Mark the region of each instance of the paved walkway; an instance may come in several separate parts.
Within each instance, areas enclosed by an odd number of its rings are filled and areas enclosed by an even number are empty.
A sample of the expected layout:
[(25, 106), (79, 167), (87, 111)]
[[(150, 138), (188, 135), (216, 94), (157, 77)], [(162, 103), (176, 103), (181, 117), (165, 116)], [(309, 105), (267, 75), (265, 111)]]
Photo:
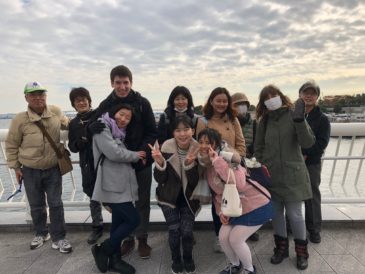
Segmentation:
[[(290, 258), (286, 259), (279, 265), (273, 265), (269, 263), (273, 248), (273, 239), (271, 227), (260, 230), (260, 241), (255, 243), (249, 243), (252, 251), (253, 261), (257, 268), (259, 273), (272, 274), (311, 273), (309, 274), (352, 273), (360, 274), (365, 273), (365, 204), (349, 204), (345, 205), (322, 205), (322, 211), (324, 222), (324, 229), (322, 233), (322, 242), (318, 244), (309, 244), (310, 257), (308, 270), (298, 271), (295, 265), (296, 261), (293, 240), (290, 241)], [(91, 223), (89, 211), (87, 209), (83, 211), (65, 210), (65, 216), (68, 227), (68, 238), (73, 245), (74, 251), (70, 254), (62, 254), (50, 248), (52, 243), (48, 242), (38, 250), (29, 250), (29, 244), (33, 236), (30, 225), (24, 212), (0, 212), (0, 274), (24, 273), (28, 274), (99, 273), (94, 263), (89, 246), (86, 241), (90, 229)], [(135, 252), (126, 259), (136, 267), (138, 274), (164, 274), (170, 273), (170, 255), (167, 242), (167, 233), (165, 224), (160, 208), (153, 207), (151, 211), (152, 233), (151, 231), (149, 242), (153, 249), (152, 257), (147, 260), (140, 259)], [(212, 252), (212, 247), (215, 239), (211, 222), (210, 206), (203, 208), (197, 219), (196, 229), (194, 233), (197, 243), (194, 249), (194, 257), (197, 268), (197, 273), (212, 274), (218, 273), (227, 263), (224, 255)], [(104, 221), (110, 226), (110, 213), (103, 211)]]
[[(295, 257), (293, 241), (290, 241), (290, 259), (285, 259), (281, 265), (271, 265), (269, 261), (272, 252), (273, 242), (271, 229), (264, 229), (260, 231), (260, 241), (250, 244), (253, 255), (253, 261), (260, 273), (272, 274), (277, 273), (309, 273), (313, 274), (328, 273), (365, 273), (365, 229), (361, 227), (357, 228), (345, 228), (341, 226), (336, 225), (325, 228), (322, 234), (322, 242), (318, 244), (309, 244), (310, 257), (308, 270), (298, 272), (295, 266)], [(90, 247), (86, 242), (88, 231), (71, 229), (68, 234), (68, 238), (72, 243), (74, 250), (71, 254), (61, 254), (57, 251), (52, 249), (49, 241), (38, 250), (29, 250), (29, 243), (33, 236), (32, 232), (12, 232), (2, 231), (0, 235), (0, 273), (8, 274), (15, 273), (37, 274), (90, 273), (99, 273), (95, 265), (90, 251)], [(135, 252), (126, 259), (137, 268), (137, 273), (145, 274), (170, 273), (170, 254), (168, 248), (166, 230), (151, 232), (149, 244), (154, 248), (151, 258), (147, 260), (140, 259)], [(197, 273), (217, 273), (226, 265), (225, 255), (212, 252), (212, 245), (214, 241), (214, 233), (210, 230), (195, 230), (195, 236), (197, 243), (194, 249), (194, 256), (197, 268)]]

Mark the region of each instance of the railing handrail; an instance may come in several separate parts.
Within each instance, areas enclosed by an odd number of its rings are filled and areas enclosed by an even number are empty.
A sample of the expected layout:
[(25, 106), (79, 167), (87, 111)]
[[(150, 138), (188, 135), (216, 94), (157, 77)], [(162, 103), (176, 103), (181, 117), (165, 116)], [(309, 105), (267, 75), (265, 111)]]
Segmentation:
[[(330, 174), (329, 185), (331, 189), (334, 179), (337, 179), (335, 172), (338, 161), (345, 161), (344, 173), (342, 179), (341, 186), (344, 186), (348, 173), (350, 161), (358, 161), (359, 163), (357, 167), (352, 169), (355, 179), (353, 186), (357, 191), (358, 184), (360, 180), (360, 176), (365, 174), (361, 172), (365, 156), (365, 138), (362, 149), (356, 151), (362, 154), (352, 155), (355, 139), (358, 137), (365, 137), (365, 123), (331, 123), (331, 137), (338, 137), (336, 148), (334, 155), (325, 155), (322, 159), (322, 161), (333, 161), (331, 175)], [(365, 194), (361, 195), (358, 190), (359, 196), (350, 198), (344, 197), (322, 197), (322, 203), (358, 203), (360, 202), (365, 203)], [(25, 195), (22, 200), (17, 202), (11, 200), (8, 202), (0, 202), (0, 207), (13, 208), (22, 208), (26, 207), (26, 203), (24, 201)], [(351, 141), (348, 153), (348, 155), (339, 155), (340, 148), (343, 138), (344, 137), (351, 137)], [(64, 202), (65, 207), (72, 207), (87, 206), (88, 202), (85, 195), (83, 201), (75, 201), (73, 199)], [(9, 129), (0, 129), (0, 143), (1, 149), (5, 156), (3, 143), (5, 140)], [(61, 131), (61, 140), (67, 144), (68, 131)], [(0, 199), (4, 192), (3, 182), (2, 182), (0, 177)], [(76, 191), (74, 178), (71, 173), (71, 181), (74, 192)], [(10, 175), (12, 187), (15, 191), (16, 185), (13, 180), (14, 180), (13, 175)], [(5, 161), (0, 162), (0, 167), (6, 165)], [(79, 161), (73, 161), (74, 165)], [(360, 182), (365, 182), (365, 179)]]

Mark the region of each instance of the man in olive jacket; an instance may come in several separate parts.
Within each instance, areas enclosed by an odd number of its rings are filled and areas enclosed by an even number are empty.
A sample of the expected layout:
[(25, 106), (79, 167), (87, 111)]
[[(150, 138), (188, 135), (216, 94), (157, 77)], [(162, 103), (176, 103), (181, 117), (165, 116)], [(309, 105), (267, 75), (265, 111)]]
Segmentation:
[(314, 243), (321, 243), (321, 238), (320, 234), (322, 221), (321, 208), (321, 195), (319, 187), (321, 180), (321, 158), (329, 142), (330, 134), (330, 124), (327, 116), (322, 113), (316, 103), (320, 94), (320, 87), (313, 81), (309, 81), (304, 83), (299, 90), (299, 96), (305, 101), (305, 116), (307, 121), (316, 137), (314, 145), (309, 148), (303, 148), (302, 151), (310, 178), (313, 197), (305, 201), (305, 220), (307, 229), (309, 233), (309, 240)]
[[(67, 129), (68, 123), (68, 119), (57, 106), (46, 105), (46, 90), (39, 82), (31, 82), (25, 85), (24, 93), (28, 106), (27, 111), (18, 113), (12, 121), (5, 144), (8, 167), (15, 170), (16, 178), (19, 183), (24, 182), (26, 193), (30, 207), (32, 219), (35, 231), (35, 237), (30, 245), (30, 249), (36, 249), (42, 246), (45, 241), (52, 239), (52, 248), (58, 250), (62, 253), (68, 253), (72, 251), (72, 247), (69, 242), (65, 239), (66, 232), (65, 227), (64, 210), (61, 197), (62, 193), (62, 179), (58, 164), (58, 160), (55, 151), (36, 123), (42, 123), (50, 136), (57, 145), (60, 145), (60, 129)], [(47, 221), (46, 198), (49, 209), (50, 225), (48, 234)]]

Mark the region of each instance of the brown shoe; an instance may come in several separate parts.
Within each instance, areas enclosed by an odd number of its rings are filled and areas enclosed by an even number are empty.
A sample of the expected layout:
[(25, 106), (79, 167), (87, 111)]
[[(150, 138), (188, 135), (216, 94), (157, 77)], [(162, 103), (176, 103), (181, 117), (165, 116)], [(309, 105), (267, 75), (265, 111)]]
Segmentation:
[(138, 251), (140, 258), (145, 259), (149, 259), (150, 257), (151, 252), (152, 248), (147, 244), (147, 238), (139, 238), (138, 241)]
[(135, 246), (135, 242), (134, 238), (132, 239), (125, 239), (122, 244), (121, 247), (121, 257), (124, 257), (128, 255), (134, 250)]

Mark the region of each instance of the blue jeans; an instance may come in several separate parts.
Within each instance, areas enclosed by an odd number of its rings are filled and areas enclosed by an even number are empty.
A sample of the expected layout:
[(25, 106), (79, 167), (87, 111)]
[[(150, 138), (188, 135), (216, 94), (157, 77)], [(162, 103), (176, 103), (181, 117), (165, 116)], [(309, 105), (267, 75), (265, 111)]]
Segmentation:
[(24, 166), (22, 170), (23, 171), (24, 185), (31, 211), (31, 215), (35, 231), (37, 236), (44, 236), (48, 233), (47, 222), (46, 199), (48, 204), (50, 220), (49, 230), (53, 243), (65, 238), (66, 233), (65, 226), (64, 211), (62, 199), (62, 178), (58, 166), (43, 170), (30, 168)]
[(114, 252), (119, 252), (121, 243), (123, 239), (127, 237), (139, 224), (140, 220), (138, 212), (132, 202), (127, 202), (123, 203), (103, 203), (110, 207), (112, 211), (112, 222), (110, 232), (110, 242), (114, 249)]

